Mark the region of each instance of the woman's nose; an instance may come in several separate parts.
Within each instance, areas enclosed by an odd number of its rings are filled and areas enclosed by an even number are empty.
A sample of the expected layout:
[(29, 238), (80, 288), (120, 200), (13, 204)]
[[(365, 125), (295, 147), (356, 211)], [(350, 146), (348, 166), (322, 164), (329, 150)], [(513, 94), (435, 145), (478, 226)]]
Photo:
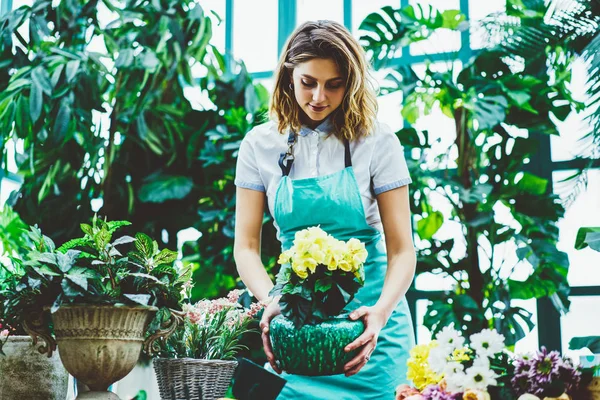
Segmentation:
[(313, 100), (316, 104), (325, 100), (325, 92), (324, 88), (319, 86), (313, 91)]

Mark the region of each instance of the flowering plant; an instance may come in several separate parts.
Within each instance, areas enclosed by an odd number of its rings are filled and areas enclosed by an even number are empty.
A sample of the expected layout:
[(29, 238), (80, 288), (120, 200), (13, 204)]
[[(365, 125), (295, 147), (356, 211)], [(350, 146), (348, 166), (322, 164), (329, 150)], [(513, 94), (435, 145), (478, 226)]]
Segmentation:
[(175, 332), (161, 345), (159, 356), (169, 358), (182, 358), (230, 360), (235, 358), (238, 352), (246, 347), (239, 343), (243, 335), (254, 330), (250, 328), (250, 324), (256, 315), (263, 307), (264, 303), (252, 303), (249, 308), (243, 307), (239, 302), (240, 296), (245, 292), (241, 290), (234, 290), (229, 293), (227, 297), (211, 300), (202, 300), (192, 305), (188, 304), (183, 305), (184, 319)]
[(281, 295), (279, 302), (281, 309), (281, 313), (298, 327), (307, 324), (313, 324), (338, 315), (353, 298), (360, 287), (364, 285), (364, 264), (368, 254), (364, 244), (357, 239), (353, 238), (346, 241), (339, 240), (328, 234), (319, 227), (311, 227), (297, 232), (292, 247), (281, 254), (278, 263), (283, 265), (275, 286), (270, 295)]
[(513, 400), (519, 398), (528, 399), (565, 396), (576, 396), (585, 381), (581, 370), (575, 366), (569, 358), (563, 357), (556, 351), (549, 352), (544, 348), (532, 355), (518, 356), (508, 353), (505, 349), (504, 336), (494, 330), (486, 329), (470, 336), (468, 345), (460, 332), (451, 327), (445, 327), (436, 335), (435, 340), (427, 344), (421, 344), (412, 349), (408, 363), (407, 378), (413, 382), (414, 388), (404, 384), (397, 388), (396, 400), (449, 400), (453, 399), (476, 400)]

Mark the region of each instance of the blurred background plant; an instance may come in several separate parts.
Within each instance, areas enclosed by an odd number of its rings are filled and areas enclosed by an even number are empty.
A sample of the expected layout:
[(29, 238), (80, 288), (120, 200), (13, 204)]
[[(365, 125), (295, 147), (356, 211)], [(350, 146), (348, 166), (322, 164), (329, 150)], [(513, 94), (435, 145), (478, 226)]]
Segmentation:
[[(418, 251), (418, 273), (435, 273), (454, 280), (453, 290), (438, 294), (428, 306), (423, 324), (434, 333), (453, 323), (468, 335), (490, 326), (505, 335), (507, 345), (513, 345), (535, 326), (532, 314), (511, 301), (549, 297), (560, 312), (567, 312), (569, 305), (568, 256), (556, 248), (559, 233), (556, 223), (564, 214), (564, 207), (549, 190), (549, 182), (538, 168), (539, 135), (558, 135), (556, 120), (563, 121), (572, 111), (579, 112), (597, 102), (599, 80), (590, 86), (592, 96), (591, 105), (574, 100), (570, 90), (571, 66), (576, 54), (593, 58), (596, 30), (591, 30), (600, 20), (598, 5), (582, 1), (579, 7), (561, 8), (562, 4), (533, 0), (528, 1), (510, 1), (505, 18), (491, 16), (483, 22), (489, 34), (487, 47), (478, 52), (465, 65), (455, 63), (460, 57), (448, 59), (446, 69), (427, 62), (423, 72), (407, 66), (395, 67), (390, 61), (399, 47), (426, 40), (438, 32), (463, 31), (469, 27), (459, 10), (438, 11), (431, 6), (386, 7), (368, 16), (361, 25), (361, 39), (377, 70), (387, 73), (386, 82), (381, 88), (383, 95), (401, 90), (404, 99), (401, 114), (408, 123), (414, 124), (438, 108), (455, 123), (456, 137), (445, 150), (429, 138), (428, 132), (408, 127), (399, 131), (398, 135), (405, 148), (413, 183), (410, 187)], [(444, 224), (458, 224), (460, 235), (445, 236), (440, 230)], [(561, 27), (561, 35), (554, 35), (552, 41), (543, 39), (555, 28), (554, 18)], [(587, 17), (584, 21), (573, 21), (580, 15)], [(508, 27), (515, 27), (516, 35)]]
[[(88, 223), (95, 212), (109, 219), (127, 219), (138, 230), (161, 240), (166, 247), (176, 247), (178, 231), (194, 227), (198, 239), (183, 246), (183, 262), (194, 268), (194, 296), (216, 296), (236, 287), (236, 275), (232, 255), (235, 156), (243, 134), (260, 121), (266, 109), (268, 93), (262, 85), (254, 84), (244, 65), (225, 57), (211, 44), (212, 20), (195, 1), (143, 1), (122, 3), (108, 0), (56, 2), (39, 0), (4, 15), (0, 23), (0, 121), (2, 165), (6, 168), (7, 142), (21, 140), (24, 146), (16, 161), (23, 184), (8, 202), (27, 224), (36, 224), (59, 245), (76, 232), (82, 222)], [(205, 104), (193, 104), (185, 95), (186, 91), (201, 91), (206, 98)], [(107, 8), (112, 18), (109, 24), (98, 19), (98, 11)], [(266, 254), (275, 254), (274, 239), (265, 240)], [(25, 39), (17, 30), (24, 25), (29, 26), (29, 38)], [(202, 78), (195, 78), (192, 71), (204, 71)], [(275, 265), (273, 258), (264, 260), (267, 266)]]

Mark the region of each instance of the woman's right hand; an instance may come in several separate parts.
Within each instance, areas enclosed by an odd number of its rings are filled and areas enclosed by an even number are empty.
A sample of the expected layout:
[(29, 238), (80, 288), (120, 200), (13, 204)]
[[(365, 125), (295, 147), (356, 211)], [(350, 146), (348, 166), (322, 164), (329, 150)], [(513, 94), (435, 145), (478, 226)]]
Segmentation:
[(267, 359), (274, 371), (279, 374), (282, 372), (276, 362), (274, 354), (272, 349), (269, 332), (270, 324), (271, 319), (282, 313), (279, 304), (279, 300), (280, 296), (277, 296), (271, 301), (264, 311), (259, 325), (261, 329), (261, 334), (262, 338), (263, 346)]

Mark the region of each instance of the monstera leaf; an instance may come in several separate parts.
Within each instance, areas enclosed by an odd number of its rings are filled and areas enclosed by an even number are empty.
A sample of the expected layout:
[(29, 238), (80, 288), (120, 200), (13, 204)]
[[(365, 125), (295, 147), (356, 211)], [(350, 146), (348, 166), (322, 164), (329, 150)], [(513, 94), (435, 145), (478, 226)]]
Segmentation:
[(448, 10), (440, 12), (431, 6), (416, 5), (397, 9), (388, 6), (384, 7), (378, 12), (368, 15), (358, 28), (363, 32), (359, 40), (367, 52), (371, 54), (375, 68), (380, 68), (388, 62), (401, 47), (417, 42), (428, 39), (436, 29), (443, 28), (457, 30), (465, 20), (465, 16), (461, 14), (459, 10)]

